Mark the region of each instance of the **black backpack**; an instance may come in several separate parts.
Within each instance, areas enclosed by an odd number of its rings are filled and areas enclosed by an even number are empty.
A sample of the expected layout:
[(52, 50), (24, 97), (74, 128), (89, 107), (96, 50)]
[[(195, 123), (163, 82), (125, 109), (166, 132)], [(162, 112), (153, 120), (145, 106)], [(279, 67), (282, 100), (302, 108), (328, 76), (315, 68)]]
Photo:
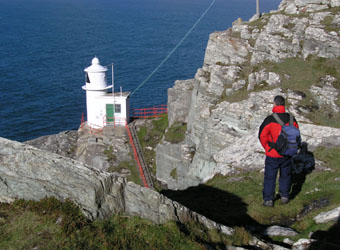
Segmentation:
[(274, 118), (281, 126), (281, 131), (276, 142), (269, 142), (269, 146), (271, 147), (269, 151), (270, 151), (274, 148), (280, 155), (285, 156), (291, 156), (296, 155), (301, 144), (301, 137), (299, 129), (294, 126), (294, 117), (290, 114), (288, 113), (290, 117), (289, 120), (289, 125), (285, 125), (283, 122), (276, 113), (272, 114)]
[(292, 156), (291, 160), (292, 162), (292, 170), (293, 174), (307, 174), (311, 173), (314, 169), (315, 165), (315, 161), (314, 156), (312, 152), (308, 151), (308, 147), (306, 142), (303, 142), (300, 150), (296, 155)]

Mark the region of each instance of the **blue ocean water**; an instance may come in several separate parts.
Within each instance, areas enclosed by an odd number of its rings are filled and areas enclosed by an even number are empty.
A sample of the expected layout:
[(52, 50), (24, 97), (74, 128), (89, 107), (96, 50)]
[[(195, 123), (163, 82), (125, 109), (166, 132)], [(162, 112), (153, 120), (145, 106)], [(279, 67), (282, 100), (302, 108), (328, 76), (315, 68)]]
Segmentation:
[[(124, 91), (133, 91), (158, 65), (183, 37), (210, 4), (210, 0), (46, 0), (0, 0), (0, 136), (15, 140), (22, 141), (79, 127), (82, 112), (86, 112), (85, 92), (81, 88), (84, 83), (84, 68), (90, 65), (95, 54), (100, 60), (102, 65), (115, 64), (115, 80), (116, 92), (121, 85)], [(175, 80), (193, 78), (197, 69), (202, 66), (205, 50), (210, 33), (227, 29), (239, 17), (247, 21), (255, 12), (256, 0), (216, 0), (215, 4), (190, 35), (172, 56), (147, 83), (132, 96), (130, 101), (133, 108), (149, 107), (167, 102), (167, 89), (173, 86)], [(278, 7), (280, 0), (260, 0), (260, 12), (268, 12)], [(108, 82), (112, 76), (108, 75)]]

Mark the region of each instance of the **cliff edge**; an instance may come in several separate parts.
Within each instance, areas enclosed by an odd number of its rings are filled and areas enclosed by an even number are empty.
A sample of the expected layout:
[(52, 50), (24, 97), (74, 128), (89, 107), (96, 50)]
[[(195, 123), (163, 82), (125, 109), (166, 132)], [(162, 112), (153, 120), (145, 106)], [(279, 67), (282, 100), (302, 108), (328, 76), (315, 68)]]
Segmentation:
[[(282, 0), (278, 10), (246, 22), (239, 19), (226, 31), (212, 33), (209, 39), (202, 68), (198, 69), (194, 79), (176, 81), (174, 87), (168, 90), (169, 128), (176, 123), (187, 123), (187, 129), (184, 141), (174, 144), (163, 140), (156, 148), (157, 178), (170, 189), (183, 189), (206, 182), (217, 174), (232, 175), (244, 171), (262, 169), (265, 156), (258, 140), (258, 128), (265, 117), (271, 113), (273, 96), (281, 94), (287, 98), (289, 112), (295, 116), (300, 125), (303, 140), (307, 142), (312, 150), (321, 145), (340, 147), (340, 130), (337, 122), (340, 118), (340, 71), (339, 67), (340, 59), (340, 0)], [(176, 176), (170, 174), (176, 172)]]

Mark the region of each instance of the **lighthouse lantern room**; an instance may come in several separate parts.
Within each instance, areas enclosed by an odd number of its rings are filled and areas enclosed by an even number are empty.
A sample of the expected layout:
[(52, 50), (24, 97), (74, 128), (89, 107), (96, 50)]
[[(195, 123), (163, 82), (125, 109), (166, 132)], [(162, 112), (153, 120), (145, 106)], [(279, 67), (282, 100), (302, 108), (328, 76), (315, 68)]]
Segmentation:
[[(84, 69), (85, 71), (86, 84), (82, 87), (86, 92), (87, 120), (87, 124), (89, 127), (98, 129), (107, 126), (124, 125), (129, 122), (129, 98), (130, 92), (121, 92), (115, 94), (113, 80), (111, 85), (107, 85), (106, 76), (107, 67), (100, 65), (99, 58), (95, 57), (92, 60), (92, 65)], [(112, 93), (108, 92), (112, 88)], [(113, 78), (113, 69), (112, 71), (112, 80)]]

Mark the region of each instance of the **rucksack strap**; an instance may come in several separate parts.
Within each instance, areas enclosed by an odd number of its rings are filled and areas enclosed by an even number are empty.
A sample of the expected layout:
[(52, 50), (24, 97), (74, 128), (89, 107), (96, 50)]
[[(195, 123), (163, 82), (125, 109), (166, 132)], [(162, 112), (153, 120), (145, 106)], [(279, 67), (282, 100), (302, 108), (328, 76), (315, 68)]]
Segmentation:
[[(277, 113), (274, 113), (272, 114), (275, 120), (282, 126), (284, 126), (284, 122), (280, 119)], [(289, 113), (288, 112), (289, 118), (289, 125), (293, 125), (294, 123), (294, 116), (293, 116)]]
[(294, 116), (289, 113), (288, 113), (290, 117), (289, 125), (290, 123), (290, 125), (294, 125)]
[(282, 126), (284, 126), (284, 123), (283, 122), (279, 117), (277, 113), (274, 113), (272, 114), (275, 120)]

